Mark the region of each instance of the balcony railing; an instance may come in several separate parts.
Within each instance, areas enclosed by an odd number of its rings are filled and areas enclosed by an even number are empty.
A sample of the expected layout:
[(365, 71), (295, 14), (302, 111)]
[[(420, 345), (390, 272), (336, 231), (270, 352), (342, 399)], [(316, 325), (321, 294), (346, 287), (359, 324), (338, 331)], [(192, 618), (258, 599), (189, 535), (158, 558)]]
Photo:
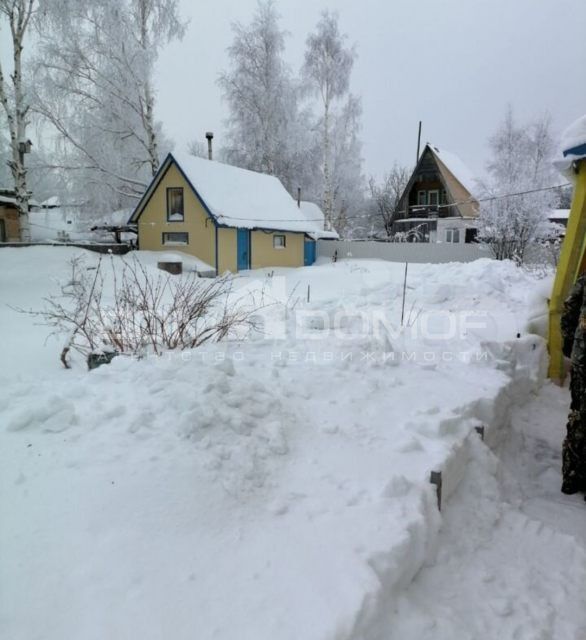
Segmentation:
[(408, 217), (413, 218), (434, 218), (441, 217), (439, 218), (449, 217), (454, 215), (453, 207), (448, 207), (444, 205), (409, 205)]

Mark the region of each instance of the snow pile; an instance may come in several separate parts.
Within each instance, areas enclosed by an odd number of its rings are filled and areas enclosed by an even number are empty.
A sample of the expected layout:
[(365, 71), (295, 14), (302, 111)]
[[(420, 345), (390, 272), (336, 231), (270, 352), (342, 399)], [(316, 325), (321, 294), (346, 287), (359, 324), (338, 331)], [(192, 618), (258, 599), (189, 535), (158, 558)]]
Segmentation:
[[(142, 361), (121, 357), (91, 372), (59, 370), (57, 362), (37, 358), (37, 334), (19, 340), (23, 320), (7, 308), (0, 310), (0, 325), (19, 345), (6, 351), (8, 370), (18, 368), (19, 376), (6, 375), (0, 389), (2, 416), (0, 435), (0, 585), (10, 585), (0, 601), (0, 620), (6, 636), (16, 640), (76, 638), (189, 638), (309, 640), (433, 636), (430, 629), (450, 629), (449, 621), (465, 615), (439, 598), (437, 610), (425, 600), (431, 589), (412, 582), (424, 567), (443, 566), (443, 580), (490, 538), (490, 530), (502, 520), (502, 545), (508, 545), (507, 533), (532, 530), (513, 514), (501, 518), (494, 462), (478, 441), (475, 427), (484, 423), (491, 443), (503, 441), (512, 405), (530, 396), (542, 381), (544, 348), (541, 338), (523, 334), (528, 303), (539, 282), (508, 262), (410, 266), (407, 295), (410, 323), (400, 328), (403, 265), (373, 261), (347, 262), (301, 269), (262, 271), (236, 281), (242, 292), (259, 290), (279, 301), (266, 309), (266, 331), (250, 341), (225, 343)], [(66, 277), (66, 249), (1, 251), (2, 301), (34, 306), (51, 291), (52, 279)], [(472, 590), (479, 580), (497, 610), (492, 619), (482, 616), (487, 638), (495, 636), (512, 606), (515, 624), (529, 618), (545, 629), (561, 628), (555, 609), (537, 612), (529, 600), (548, 588), (537, 576), (533, 590), (517, 604), (510, 601), (514, 587), (527, 585), (520, 558), (515, 567), (513, 584), (504, 592), (503, 577), (490, 554), (483, 558), (490, 571), (467, 574)], [(561, 540), (563, 566), (576, 565), (569, 584), (579, 583), (584, 566), (582, 556)], [(444, 471), (446, 512), (440, 517), (429, 476), (431, 470)], [(374, 335), (364, 319), (373, 313), (385, 314), (394, 335)], [(474, 311), (477, 323), (449, 328), (442, 321)], [(518, 558), (545, 553), (549, 539), (545, 535)], [(40, 266), (24, 275), (25, 287), (14, 276), (24, 263)], [(420, 615), (418, 597), (433, 614)], [(511, 547), (510, 560), (521, 550)]]
[(561, 445), (569, 401), (567, 391), (549, 384), (529, 404), (512, 411), (512, 429), (498, 452), (502, 463), (476, 441), (471, 443), (472, 464), (467, 466), (462, 483), (443, 513), (443, 524), (438, 541), (438, 552), (433, 563), (423, 569), (409, 588), (397, 598), (396, 609), (389, 623), (388, 639), (455, 640), (486, 637), (578, 639), (586, 636), (586, 622), (583, 605), (583, 586), (586, 580), (584, 506), (580, 496), (563, 496), (560, 492)]

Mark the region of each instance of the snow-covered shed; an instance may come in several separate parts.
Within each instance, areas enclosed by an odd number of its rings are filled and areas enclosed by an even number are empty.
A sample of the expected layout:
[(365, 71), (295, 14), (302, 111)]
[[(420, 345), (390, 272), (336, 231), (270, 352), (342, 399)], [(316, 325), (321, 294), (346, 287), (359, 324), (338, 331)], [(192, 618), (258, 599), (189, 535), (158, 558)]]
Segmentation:
[(404, 233), (414, 241), (462, 243), (474, 241), (476, 237), (479, 206), (474, 194), (476, 187), (476, 178), (456, 154), (427, 143), (400, 199), (393, 220), (393, 233)]
[(197, 257), (214, 268), (218, 273), (273, 266), (297, 267), (312, 263), (314, 259), (315, 240), (324, 230), (323, 221), (309, 219), (309, 214), (302, 210), (276, 177), (189, 155), (169, 153), (130, 217), (129, 222), (138, 224), (138, 245), (141, 250), (168, 250), (171, 245)]

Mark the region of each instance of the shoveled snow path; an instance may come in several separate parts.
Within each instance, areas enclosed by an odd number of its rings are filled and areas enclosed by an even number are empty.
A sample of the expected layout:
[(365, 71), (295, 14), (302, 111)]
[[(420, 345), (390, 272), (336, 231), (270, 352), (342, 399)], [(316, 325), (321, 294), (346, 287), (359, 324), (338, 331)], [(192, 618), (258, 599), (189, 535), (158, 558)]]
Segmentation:
[(559, 531), (574, 536), (586, 547), (586, 505), (581, 495), (567, 496), (560, 492), (561, 480), (561, 446), (564, 438), (570, 399), (568, 390), (549, 384), (543, 387), (538, 396), (524, 406), (517, 407), (512, 416), (512, 427), (509, 438), (498, 453), (509, 476), (504, 488), (507, 499), (513, 504), (518, 505), (528, 517), (541, 521)]
[(530, 402), (513, 410), (510, 431), (494, 456), (480, 441), (473, 445), (473, 460), (462, 483), (444, 510), (437, 556), (430, 566), (424, 568), (398, 601), (391, 620), (387, 640), (410, 638), (442, 640), (468, 640), (492, 637), (515, 640), (581, 640), (586, 637), (586, 613), (584, 609), (584, 586), (586, 582), (586, 509), (581, 496), (565, 496), (560, 493), (561, 449), (569, 400), (567, 391), (547, 383)]

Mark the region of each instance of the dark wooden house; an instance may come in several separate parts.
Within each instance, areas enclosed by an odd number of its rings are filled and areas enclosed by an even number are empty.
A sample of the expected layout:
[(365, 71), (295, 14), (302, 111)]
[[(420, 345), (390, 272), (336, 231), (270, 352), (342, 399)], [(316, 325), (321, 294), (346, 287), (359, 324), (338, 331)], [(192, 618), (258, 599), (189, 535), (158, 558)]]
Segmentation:
[(478, 203), (473, 194), (475, 187), (475, 179), (473, 175), (456, 155), (427, 143), (399, 202), (393, 218), (393, 234), (401, 234), (405, 240), (415, 242), (475, 242), (477, 231)]

